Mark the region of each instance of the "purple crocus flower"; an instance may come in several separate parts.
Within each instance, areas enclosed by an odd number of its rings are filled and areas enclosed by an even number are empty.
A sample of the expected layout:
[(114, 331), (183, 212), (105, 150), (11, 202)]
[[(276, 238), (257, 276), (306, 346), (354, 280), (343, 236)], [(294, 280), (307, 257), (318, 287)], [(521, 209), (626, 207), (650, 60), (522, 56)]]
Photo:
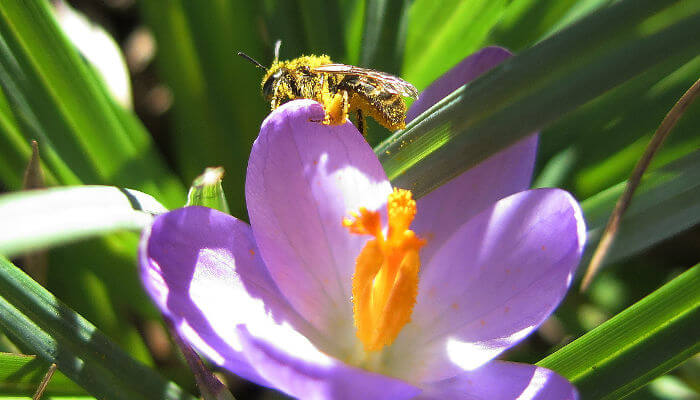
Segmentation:
[[(528, 190), (535, 158), (537, 135), (533, 135), (500, 152), (415, 202), (408, 192), (394, 191), (372, 149), (352, 125), (327, 126), (314, 122), (323, 119), (323, 107), (310, 100), (296, 100), (276, 109), (264, 122), (252, 150), (247, 171), (246, 196), (251, 225), (215, 210), (191, 206), (160, 215), (143, 235), (140, 250), (141, 277), (149, 294), (183, 339), (216, 364), (244, 378), (303, 399), (576, 399), (576, 390), (566, 379), (542, 367), (494, 360), (501, 353), (539, 327), (565, 295), (582, 252), (586, 232), (579, 204), (566, 192), (558, 189)], [(468, 58), (427, 89), (409, 111), (410, 119), (447, 94), (509, 56), (501, 48), (488, 48)]]

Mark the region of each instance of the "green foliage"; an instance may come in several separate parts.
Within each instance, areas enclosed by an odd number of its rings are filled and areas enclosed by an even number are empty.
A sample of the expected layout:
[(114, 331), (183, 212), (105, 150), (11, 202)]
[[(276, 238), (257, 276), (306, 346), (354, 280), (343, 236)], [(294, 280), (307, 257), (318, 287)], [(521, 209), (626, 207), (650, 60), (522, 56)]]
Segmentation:
[(95, 326), (57, 300), (54, 296), (5, 259), (0, 258), (0, 325), (10, 338), (25, 350), (37, 355), (47, 362), (56, 363), (60, 371), (91, 393), (100, 398), (121, 399), (192, 399), (175, 384), (164, 380), (157, 373), (132, 359), (98, 330)]
[(600, 326), (538, 363), (542, 366), (555, 370), (574, 383), (580, 391), (583, 399), (620, 399), (645, 385), (654, 378), (668, 371), (700, 350), (698, 339), (700, 323), (700, 265), (697, 265)]
[[(43, 378), (48, 370), (50, 364), (34, 356), (21, 355), (6, 353), (0, 353), (0, 388), (4, 394), (23, 395), (33, 394), (36, 388)], [(84, 395), (85, 391), (60, 372), (55, 372), (49, 384), (48, 390), (52, 393), (64, 395)]]
[(139, 231), (150, 225), (153, 214), (168, 211), (153, 198), (141, 192), (113, 187), (95, 186), (78, 186), (14, 193), (0, 198), (0, 217), (7, 225), (16, 229), (5, 229), (0, 236), (0, 254), (7, 256), (14, 256), (25, 252), (68, 243), (83, 238), (121, 230), (132, 230)]
[(193, 183), (188, 193), (188, 198), (186, 206), (191, 206), (193, 205), (210, 207), (229, 214), (229, 209), (221, 183), (223, 176), (223, 168), (207, 168), (202, 175), (198, 176)]
[[(65, 37), (53, 18), (47, 2), (27, 2), (7, 1), (0, 4), (0, 87), (9, 105), (0, 108), (10, 130), (7, 136), (17, 137), (15, 130), (21, 132), (25, 143), (34, 138), (40, 142), (45, 168), (62, 184), (87, 184), (110, 183), (138, 189), (156, 196), (164, 203), (173, 206), (181, 204), (182, 186), (165, 168), (153, 147), (148, 134), (132, 114), (128, 113), (117, 105)], [(0, 150), (9, 154), (27, 153), (20, 148), (4, 147)], [(22, 146), (17, 138), (13, 143)]]
[[(0, 0), (0, 189), (18, 192), (31, 150), (30, 139), (37, 139), (47, 186), (110, 185), (125, 187), (81, 186), (0, 196), (0, 253), (15, 256), (49, 246), (47, 291), (4, 259), (0, 263), (0, 331), (30, 357), (0, 353), (0, 395), (30, 395), (49, 362), (57, 362), (59, 370), (48, 390), (49, 396), (84, 396), (87, 392), (99, 398), (189, 398), (184, 391), (142, 364), (163, 366), (159, 370), (191, 389), (191, 375), (172, 353), (159, 355), (143, 336), (163, 334), (161, 325), (136, 276), (136, 231), (150, 224), (151, 214), (186, 204), (207, 205), (246, 219), (243, 189), (248, 152), (269, 107), (260, 96), (261, 71), (235, 54), (241, 50), (267, 66), (272, 62), (274, 41), (282, 39), (281, 59), (326, 52), (333, 60), (399, 74), (422, 89), (469, 54), (489, 44), (510, 48), (516, 56), (453, 94), (375, 148), (392, 182), (422, 195), (531, 132), (542, 131), (535, 185), (565, 187), (581, 200), (589, 230), (589, 255), (626, 179), (665, 113), (700, 74), (700, 3), (692, 0), (451, 0), (440, 2), (425, 0), (284, 0), (140, 1), (131, 11), (152, 33), (156, 43), (155, 72), (174, 99), (164, 129), (149, 133), (133, 112), (120, 106), (110, 95), (103, 80), (67, 38), (55, 20), (48, 1)], [(564, 332), (543, 346), (535, 339), (514, 352), (513, 359), (535, 361), (569, 336), (584, 336), (541, 361), (576, 382), (585, 398), (617, 398), (633, 392), (698, 352), (698, 266), (681, 275), (698, 256), (686, 255), (696, 244), (700, 200), (699, 103), (689, 108), (658, 155), (627, 212), (600, 281), (589, 294), (571, 294), (556, 318)], [(195, 181), (188, 196), (184, 190), (206, 167), (223, 166), (226, 179), (211, 182)], [(370, 138), (386, 137), (389, 133), (371, 124)], [(677, 374), (678, 384), (697, 388), (698, 383)], [(0, 341), (0, 351), (14, 350), (10, 344)]]

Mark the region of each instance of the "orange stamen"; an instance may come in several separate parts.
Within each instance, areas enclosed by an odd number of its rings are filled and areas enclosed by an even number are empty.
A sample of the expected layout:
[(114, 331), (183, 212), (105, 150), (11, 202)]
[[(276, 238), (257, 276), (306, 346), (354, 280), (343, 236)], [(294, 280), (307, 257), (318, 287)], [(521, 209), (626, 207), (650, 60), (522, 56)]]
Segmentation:
[(354, 318), (358, 337), (363, 343), (366, 351), (378, 351), (394, 342), (400, 331), (409, 321), (417, 295), (418, 283), (418, 274), (420, 266), (419, 250), (426, 243), (408, 228), (416, 215), (416, 204), (410, 191), (401, 189), (394, 189), (387, 201), (388, 227), (386, 239), (381, 228), (381, 220), (378, 212), (360, 208), (359, 213), (352, 213), (353, 218), (344, 218), (343, 224), (352, 234), (370, 235), (375, 238), (367, 243), (356, 260), (356, 266), (352, 284)]

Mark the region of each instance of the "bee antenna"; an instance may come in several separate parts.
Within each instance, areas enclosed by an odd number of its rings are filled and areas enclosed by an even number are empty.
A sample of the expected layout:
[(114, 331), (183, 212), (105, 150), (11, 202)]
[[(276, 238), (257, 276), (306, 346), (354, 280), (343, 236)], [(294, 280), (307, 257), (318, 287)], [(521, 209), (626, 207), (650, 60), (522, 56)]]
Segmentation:
[(242, 52), (238, 52), (237, 54), (242, 57), (246, 59), (264, 71), (267, 71), (267, 67), (266, 69), (264, 66), (254, 59), (246, 54)]
[(274, 63), (277, 63), (279, 60), (279, 53), (282, 41), (279, 39), (275, 42), (274, 53)]

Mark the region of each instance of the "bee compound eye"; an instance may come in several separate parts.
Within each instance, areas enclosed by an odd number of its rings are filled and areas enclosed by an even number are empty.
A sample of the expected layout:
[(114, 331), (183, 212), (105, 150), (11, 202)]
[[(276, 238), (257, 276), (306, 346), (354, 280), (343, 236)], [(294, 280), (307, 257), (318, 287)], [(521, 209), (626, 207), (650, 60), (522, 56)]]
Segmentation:
[(275, 82), (281, 78), (282, 74), (282, 70), (278, 70), (268, 78), (265, 82), (263, 86), (263, 95), (268, 99), (270, 99), (273, 95), (273, 89)]

